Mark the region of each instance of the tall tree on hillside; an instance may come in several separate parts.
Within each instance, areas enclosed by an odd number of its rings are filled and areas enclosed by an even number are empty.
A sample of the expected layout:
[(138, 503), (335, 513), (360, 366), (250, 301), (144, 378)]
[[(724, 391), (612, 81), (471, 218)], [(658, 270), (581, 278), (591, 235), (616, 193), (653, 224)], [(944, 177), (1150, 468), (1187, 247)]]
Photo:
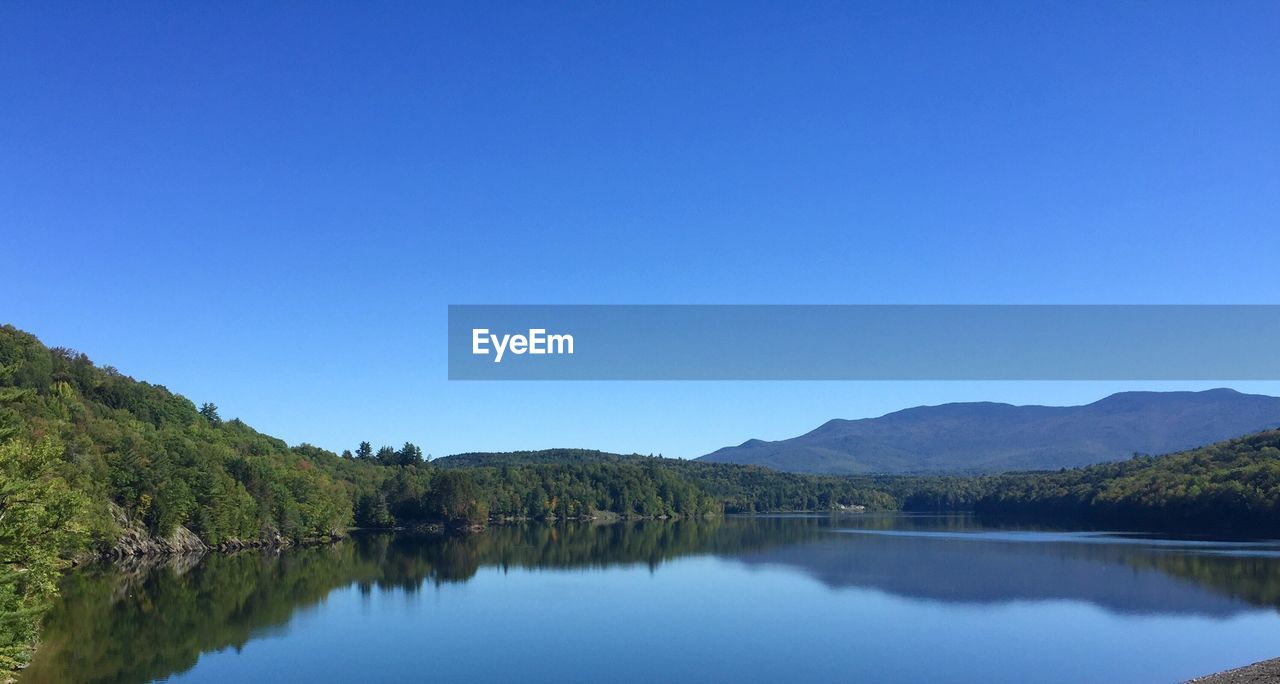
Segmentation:
[(397, 452), (398, 460), (401, 465), (415, 465), (421, 463), (423, 459), (422, 450), (411, 442), (406, 442), (401, 450)]
[(222, 420), (219, 415), (217, 406), (212, 403), (204, 403), (199, 410), (200, 414), (206, 418), (212, 425), (216, 427), (222, 425)]
[(373, 451), (371, 444), (367, 441), (362, 441), (355, 452), (356, 459), (367, 460), (372, 459)]
[(379, 448), (375, 456), (375, 460), (382, 465), (396, 465), (399, 461), (398, 452), (393, 448), (389, 446), (384, 446)]

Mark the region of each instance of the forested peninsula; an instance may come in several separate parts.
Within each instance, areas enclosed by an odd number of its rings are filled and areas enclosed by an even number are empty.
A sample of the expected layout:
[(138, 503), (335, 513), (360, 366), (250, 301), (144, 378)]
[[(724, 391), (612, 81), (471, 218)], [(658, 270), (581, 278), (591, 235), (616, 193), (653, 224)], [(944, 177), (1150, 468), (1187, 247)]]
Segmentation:
[(478, 528), (503, 521), (714, 516), (729, 513), (959, 510), (1030, 516), (1068, 516), (1098, 525), (1262, 535), (1280, 535), (1280, 431), (1264, 432), (1167, 457), (1136, 456), (1128, 461), (1049, 473), (1021, 473), (978, 477), (828, 476), (782, 473), (762, 467), (571, 449), (532, 452), (464, 454), (428, 461), (415, 443), (375, 448), (365, 441), (340, 454), (308, 444), (294, 446), (258, 432), (239, 419), (224, 420), (213, 403), (196, 404), (162, 386), (136, 380), (67, 348), (48, 348), (30, 334), (7, 325), (0, 328), (0, 679), (28, 660), (41, 613), (66, 565), (83, 559), (321, 542), (343, 535), (351, 528)]

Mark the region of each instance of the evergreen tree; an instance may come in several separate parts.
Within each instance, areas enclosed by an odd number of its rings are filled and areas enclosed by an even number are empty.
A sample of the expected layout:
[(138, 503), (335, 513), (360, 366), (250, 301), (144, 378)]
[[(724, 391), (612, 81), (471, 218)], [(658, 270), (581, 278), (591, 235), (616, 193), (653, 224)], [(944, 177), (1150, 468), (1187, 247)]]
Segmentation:
[(411, 442), (405, 442), (404, 446), (397, 454), (399, 464), (404, 465), (416, 465), (422, 462), (422, 450)]
[(198, 412), (207, 419), (213, 426), (217, 427), (222, 424), (222, 420), (219, 416), (217, 406), (212, 403), (203, 403)]

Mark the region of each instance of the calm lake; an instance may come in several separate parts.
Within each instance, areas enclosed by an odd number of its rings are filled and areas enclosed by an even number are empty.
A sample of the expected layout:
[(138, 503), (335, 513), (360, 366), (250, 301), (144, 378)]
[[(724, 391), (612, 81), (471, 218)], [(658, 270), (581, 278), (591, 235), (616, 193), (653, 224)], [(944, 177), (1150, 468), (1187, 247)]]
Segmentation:
[(1280, 543), (1193, 541), (995, 525), (964, 516), (857, 516), (853, 517), (735, 517), (706, 521), (507, 526), (463, 536), (417, 536), (363, 533), (331, 547), (180, 559), (156, 567), (90, 566), (69, 574), (24, 682), (440, 681), (1035, 682), (1171, 682), (1280, 655)]

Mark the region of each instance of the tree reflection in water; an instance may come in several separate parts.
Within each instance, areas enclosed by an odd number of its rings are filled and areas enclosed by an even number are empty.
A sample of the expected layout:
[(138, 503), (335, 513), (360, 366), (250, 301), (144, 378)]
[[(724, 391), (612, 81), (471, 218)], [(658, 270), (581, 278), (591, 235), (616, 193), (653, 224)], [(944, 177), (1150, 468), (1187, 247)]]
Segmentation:
[(1266, 545), (1162, 544), (1020, 530), (1005, 531), (970, 516), (874, 516), (841, 518), (780, 516), (602, 524), (498, 526), (480, 533), (457, 535), (361, 533), (333, 546), (172, 559), (159, 565), (142, 563), (90, 566), (67, 575), (60, 600), (46, 617), (38, 655), (21, 680), (29, 682), (143, 682), (191, 669), (203, 652), (242, 647), (249, 641), (284, 629), (297, 611), (316, 604), (337, 588), (355, 585), (363, 592), (390, 591), (416, 592), (445, 583), (466, 582), (483, 568), (586, 570), (638, 564), (656, 570), (665, 562), (686, 555), (711, 555), (752, 566), (764, 565), (803, 573), (833, 588), (864, 587), (908, 597), (949, 602), (989, 602), (1048, 599), (1080, 600), (1121, 613), (1187, 613), (1216, 616), (1259, 607), (1280, 607), (1280, 550)]

